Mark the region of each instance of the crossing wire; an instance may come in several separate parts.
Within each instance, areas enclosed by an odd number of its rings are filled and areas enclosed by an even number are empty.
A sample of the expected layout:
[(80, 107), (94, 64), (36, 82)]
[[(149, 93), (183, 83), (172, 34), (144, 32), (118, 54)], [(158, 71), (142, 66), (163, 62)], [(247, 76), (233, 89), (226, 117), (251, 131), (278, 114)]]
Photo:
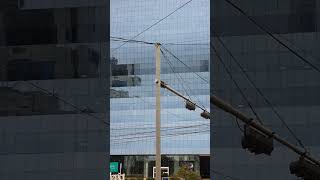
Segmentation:
[[(176, 12), (184, 7), (188, 4), (192, 2), (194, 0), (190, 0), (180, 6), (170, 13), (156, 22), (151, 25), (142, 31), (131, 38), (129, 39), (132, 40), (133, 40), (139, 36), (147, 31), (161, 22)], [(128, 42), (125, 42), (119, 46), (112, 51), (112, 53), (113, 53), (119, 49), (127, 43)]]
[[(141, 43), (145, 44), (154, 45), (157, 43), (155, 42), (146, 41), (140, 40), (131, 40), (127, 38), (122, 37), (110, 36), (110, 40), (112, 41), (121, 42), (140, 43), (141, 45)], [(183, 46), (209, 46), (209, 43), (197, 43), (191, 42), (191, 44), (189, 40), (189, 43), (185, 42), (179, 43), (161, 43), (162, 45), (166, 45)]]
[(112, 41), (121, 42), (129, 43), (128, 42), (135, 43), (139, 43), (151, 45), (157, 44), (153, 42), (149, 42), (140, 40), (132, 40), (121, 37), (118, 37), (110, 36), (110, 40)]
[[(278, 36), (289, 43), (289, 44), (299, 51), (304, 51), (301, 47), (297, 46), (294, 42), (290, 41), (289, 39), (284, 36), (280, 34), (277, 34), (277, 36)], [(306, 55), (312, 58), (318, 62), (320, 62), (320, 58), (316, 56), (314, 56), (311, 54)]]
[[(190, 88), (188, 88), (187, 83), (178, 72), (175, 72), (173, 65), (169, 59), (162, 50), (161, 48), (160, 50), (168, 64), (172, 71), (173, 71), (174, 75), (176, 75), (177, 74), (181, 80), (181, 84), (183, 88), (190, 100), (192, 100), (191, 96), (188, 93), (186, 89), (187, 88), (192, 94), (192, 92)], [(202, 104), (200, 100), (195, 96), (195, 97), (199, 104), (201, 106), (207, 111), (206, 107)], [(186, 88), (185, 87), (184, 85), (186, 85)]]
[(161, 45), (161, 49), (162, 48), (177, 60), (186, 67), (192, 72), (205, 82), (209, 84), (209, 81), (197, 73), (192, 70), (192, 68), (182, 61), (174, 54), (170, 51), (163, 45)]
[[(196, 134), (200, 134), (206, 132), (210, 132), (210, 129), (206, 129), (208, 130), (204, 130), (198, 131), (200, 130), (187, 132), (179, 133), (172, 133), (161, 135), (161, 137), (173, 137), (187, 135)], [(117, 143), (111, 143), (115, 145), (120, 144), (126, 144), (130, 142), (132, 142), (147, 141), (144, 139), (149, 139), (150, 137), (150, 140), (154, 139), (155, 137), (154, 135), (151, 135), (147, 136), (142, 136), (137, 139), (136, 137), (132, 138), (124, 138), (124, 140), (130, 140), (131, 141), (125, 141), (121, 142), (121, 141)], [(134, 139), (132, 140), (129, 139)]]
[[(132, 40), (121, 37), (111, 37), (113, 38), (120, 39), (118, 40), (114, 40), (116, 41), (131, 42), (136, 43), (153, 44), (153, 45), (157, 43), (155, 43), (144, 41), (136, 40)], [(161, 43), (161, 47), (163, 47), (163, 49), (176, 59), (190, 70), (192, 70), (192, 68), (179, 59), (179, 58), (166, 48), (162, 46), (164, 45), (162, 44)], [(172, 71), (176, 74), (172, 65), (170, 61), (161, 48), (160, 50), (164, 57), (167, 61)], [(199, 44), (195, 43), (185, 44), (167, 43), (167, 45), (209, 45), (207, 44)], [(209, 83), (207, 79), (203, 78), (202, 76), (195, 72), (192, 73), (194, 73), (201, 79), (207, 83)], [(190, 99), (190, 100), (192, 99), (190, 95), (189, 95), (182, 82), (182, 85), (187, 95)], [(202, 105), (198, 98), (197, 100), (204, 109), (206, 109), (204, 105)], [(179, 73), (176, 73), (180, 76), (181, 80), (185, 82)]]
[(261, 25), (254, 19), (250, 16), (246, 15), (248, 14), (238, 6), (229, 0), (225, 0), (225, 1), (238, 11), (261, 30), (266, 33), (273, 39), (288, 50), (297, 57), (304, 62), (310, 66), (315, 70), (320, 73), (320, 71), (319, 67), (318, 67), (308, 60), (301, 55), (293, 49), (291, 48), (275, 36), (266, 28)]
[(161, 48), (160, 50), (163, 56), (167, 62), (174, 75), (178, 74), (179, 78), (178, 76), (178, 80), (180, 78), (182, 82), (181, 84), (185, 92), (189, 98), (191, 101), (192, 99), (190, 95), (189, 95), (185, 87), (184, 86), (185, 83), (183, 82), (185, 82), (179, 73), (176, 73), (174, 69), (172, 64), (165, 54)]
[[(169, 129), (161, 130), (165, 132), (171, 132), (171, 134), (171, 135), (180, 134), (180, 135), (185, 134), (184, 130), (192, 130), (192, 128), (201, 127), (201, 126), (204, 127), (200, 129), (195, 129), (192, 131), (199, 132), (199, 131), (200, 130), (208, 129), (205, 131), (210, 131), (210, 129), (209, 124), (204, 123), (202, 124), (186, 126), (173, 127), (169, 127)], [(155, 130), (151, 130), (153, 131), (146, 131), (138, 133), (121, 134), (121, 138), (120, 136), (116, 138), (111, 138), (112, 141), (117, 141), (124, 140), (133, 139), (136, 141), (140, 141), (139, 138), (143, 138), (156, 137), (153, 135), (148, 135), (150, 134), (154, 134), (155, 132)], [(174, 133), (170, 131), (176, 130), (179, 130), (180, 128), (180, 131)], [(168, 133), (163, 133), (163, 137), (164, 136), (168, 135)], [(138, 135), (139, 136), (134, 136), (134, 135)], [(141, 136), (144, 135), (146, 136)], [(125, 137), (128, 136), (130, 137)], [(169, 134), (170, 136), (170, 133)]]
[[(185, 117), (180, 116), (177, 114), (173, 113), (169, 111), (167, 111), (167, 113), (172, 115), (180, 119), (183, 119), (184, 121)], [(150, 102), (145, 101), (143, 98), (135, 96), (137, 97), (135, 98), (137, 98), (146, 103), (150, 105), (150, 106), (155, 108), (155, 105), (150, 103)]]
[[(139, 135), (153, 134), (157, 131), (154, 130), (150, 130), (152, 131), (143, 131), (136, 133), (130, 133), (120, 134), (114, 137), (117, 137), (112, 139), (115, 140), (128, 139), (123, 137), (135, 138), (139, 138), (140, 137)], [(209, 127), (209, 124), (205, 123), (203, 124), (194, 125), (186, 126), (172, 127), (162, 128), (162, 130), (160, 131), (164, 132), (178, 130), (189, 130), (193, 128), (202, 127), (207, 128), (205, 127)], [(122, 137), (119, 137), (120, 136)]]
[(299, 144), (300, 146), (306, 150), (306, 149), (303, 143), (302, 142), (289, 126), (284, 119), (276, 109), (268, 98), (263, 94), (262, 90), (258, 87), (256, 85), (245, 70), (244, 68), (235, 57), (228, 47), (226, 45), (219, 36), (216, 36), (216, 37), (220, 43), (224, 48), (227, 52), (231, 58), (237, 65), (240, 69), (243, 74), (244, 74), (246, 78), (255, 89), (258, 93), (264, 100), (275, 114), (277, 117), (282, 123)]
[[(171, 126), (165, 127), (161, 127), (164, 129), (170, 129), (174, 128), (172, 129), (177, 128), (177, 129), (180, 128), (178, 129), (185, 128), (189, 128), (196, 127), (204, 125), (209, 125), (208, 123), (205, 123), (201, 124), (192, 125), (182, 126), (175, 126), (169, 127)], [(154, 126), (144, 127), (138, 126), (140, 127), (131, 127), (130, 125), (130, 128), (110, 128), (113, 130), (117, 130), (121, 131), (121, 130), (125, 131), (129, 129), (143, 129), (154, 128)], [(152, 125), (156, 125), (154, 124), (149, 124)]]
[(224, 62), (216, 48), (212, 45), (212, 44), (211, 42), (211, 47), (214, 51), (216, 55), (223, 66), (225, 70), (229, 76), (230, 78), (233, 82), (243, 98), (246, 102), (249, 107), (255, 116), (256, 118), (260, 123), (260, 124), (264, 124), (263, 123), (260, 118), (259, 116), (251, 104), (251, 103), (247, 97), (246, 96), (242, 89), (240, 87), (236, 80), (234, 78), (232, 74), (229, 69), (228, 69), (226, 64)]
[(236, 122), (238, 129), (242, 132), (244, 132), (244, 128), (243, 130), (240, 125), (237, 117), (235, 117)]
[[(43, 92), (57, 99), (57, 100), (62, 102), (70, 106), (74, 109), (78, 111), (80, 114), (84, 114), (97, 120), (101, 121), (103, 124), (110, 125), (110, 123), (106, 121), (105, 121), (101, 118), (98, 117), (91, 113), (85, 111), (85, 109), (83, 109), (76, 105), (61, 97), (56, 95), (55, 93), (50, 91), (35, 84), (30, 81), (29, 81), (23, 80), (25, 81), (20, 81), (15, 84), (15, 86), (20, 83), (22, 83), (22, 82), (31, 86), (37, 89), (38, 89)], [(2, 68), (2, 70), (5, 70), (5, 68)]]

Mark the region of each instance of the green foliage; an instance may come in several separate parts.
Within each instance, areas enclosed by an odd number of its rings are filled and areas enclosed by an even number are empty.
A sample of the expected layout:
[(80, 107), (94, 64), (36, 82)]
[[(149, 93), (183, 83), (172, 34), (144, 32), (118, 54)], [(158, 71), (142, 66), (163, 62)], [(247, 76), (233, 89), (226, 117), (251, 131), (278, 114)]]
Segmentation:
[(175, 176), (175, 179), (180, 178), (182, 178), (186, 180), (201, 180), (201, 176), (197, 173), (191, 170), (186, 166), (182, 166), (178, 171)]

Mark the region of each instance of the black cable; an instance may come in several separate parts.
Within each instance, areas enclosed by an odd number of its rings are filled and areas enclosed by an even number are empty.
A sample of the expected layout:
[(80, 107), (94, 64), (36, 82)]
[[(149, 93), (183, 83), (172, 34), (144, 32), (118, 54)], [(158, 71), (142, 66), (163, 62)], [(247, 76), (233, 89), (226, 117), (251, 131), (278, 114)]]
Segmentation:
[(140, 43), (152, 45), (156, 44), (157, 43), (150, 42), (139, 40), (132, 40), (121, 37), (118, 37), (110, 36), (110, 40), (113, 41), (128, 42)]
[[(184, 90), (188, 96), (190, 100), (192, 100), (191, 96), (188, 93), (185, 87), (184, 88), (184, 84), (188, 84), (182, 77), (180, 74), (181, 73), (175, 72), (175, 71), (173, 66), (170, 60), (169, 59), (162, 50), (161, 48), (160, 50), (161, 52), (164, 57), (168, 63), (170, 68), (174, 74), (174, 75), (177, 74), (178, 74), (179, 77), (182, 82), (181, 81), (182, 85), (182, 86)], [(203, 105), (199, 99), (195, 97), (200, 105), (207, 111), (206, 107)], [(186, 86), (188, 90), (192, 92), (190, 88), (187, 87), (189, 86)]]
[(161, 43), (164, 45), (175, 45), (190, 46), (199, 46), (197, 45), (209, 46), (209, 43)]
[(264, 32), (268, 34), (270, 37), (283, 46), (287, 49), (297, 57), (310, 66), (318, 72), (320, 73), (320, 69), (298, 53), (294, 50), (288, 46), (272, 34), (271, 32), (261, 25), (254, 19), (250, 16), (249, 16), (239, 7), (235, 4), (229, 0), (225, 0), (225, 1), (237, 10), (254, 24), (260, 29)]
[(235, 117), (236, 123), (238, 127), (241, 132), (245, 132), (244, 131), (241, 127), (240, 125), (237, 117)]
[[(155, 123), (140, 123), (140, 125), (138, 124), (134, 124), (136, 126), (132, 126), (123, 128), (110, 128), (110, 130), (117, 130), (121, 131), (121, 130), (125, 131), (129, 129), (140, 129), (153, 128), (155, 127)], [(198, 119), (191, 119), (189, 120), (180, 122), (180, 123), (177, 124), (180, 125), (181, 123), (186, 124), (186, 123), (190, 123), (191, 120), (193, 124), (188, 126), (178, 126), (166, 127), (161, 127), (164, 128), (183, 127), (187, 127), (192, 126), (204, 125), (207, 123), (203, 123)], [(117, 124), (117, 127), (121, 126), (118, 124), (124, 124), (122, 123), (114, 123)], [(199, 123), (201, 124), (196, 124), (195, 122)], [(132, 124), (128, 124), (131, 125), (132, 125)], [(147, 126), (144, 125), (149, 125)]]
[[(181, 128), (181, 126), (179, 127), (169, 127), (170, 130), (183, 129), (183, 128), (187, 129), (185, 128), (199, 127), (203, 126), (207, 126), (210, 124), (204, 123), (202, 124), (193, 125), (189, 126), (185, 126)], [(124, 134), (119, 135), (122, 137), (125, 135), (128, 136), (133, 135), (151, 133), (155, 133), (155, 131), (150, 131), (146, 132), (142, 132), (131, 134), (125, 134), (123, 135)], [(137, 97), (137, 98), (146, 103), (152, 106), (155, 106), (150, 103), (139, 97)], [(173, 113), (172, 114), (179, 118), (184, 118)], [(140, 137), (134, 137), (131, 139), (136, 139)], [(144, 127), (140, 127), (140, 129), (145, 129)], [(155, 125), (153, 124), (148, 124), (151, 125)], [(170, 114), (169, 111), (168, 113)], [(111, 130), (113, 130), (112, 128)]]
[(149, 44), (147, 43), (146, 43), (138, 41), (127, 41), (123, 40), (111, 39), (111, 41), (118, 42), (123, 42), (132, 43), (145, 44)]
[[(184, 120), (185, 118), (181, 116), (180, 116), (177, 114), (173, 113), (169, 111), (167, 111), (167, 113), (175, 116), (176, 117), (180, 118)], [(135, 97), (148, 104), (151, 106), (155, 106), (155, 105), (150, 103), (146, 101), (142, 98), (138, 96), (135, 96)]]
[[(134, 142), (143, 141), (143, 139), (150, 138), (150, 139), (154, 139), (156, 137), (153, 135), (149, 135), (145, 133), (146, 134), (140, 134), (142, 135), (146, 135), (144, 136), (133, 136), (125, 138), (109, 139), (112, 141), (116, 141), (121, 142), (121, 140), (132, 140)], [(180, 132), (182, 131), (175, 132), (163, 134), (161, 136), (165, 137), (167, 136), (184, 135), (198, 133), (206, 132), (210, 132), (210, 128), (206, 128), (206, 129), (199, 131), (201, 130), (197, 130), (195, 129), (194, 131), (182, 132), (184, 131)], [(155, 130), (154, 132), (151, 133), (155, 134)]]
[(179, 79), (180, 77), (181, 81), (183, 81), (181, 84), (185, 92), (189, 98), (191, 101), (192, 99), (190, 95), (189, 95), (185, 87), (184, 86), (185, 83), (183, 82), (185, 82), (179, 73), (176, 73), (173, 67), (173, 65), (165, 54), (162, 50), (161, 48), (160, 50), (163, 56), (167, 62), (174, 75), (178, 74), (179, 77), (176, 79)]
[(230, 56), (231, 58), (237, 65), (245, 76), (246, 78), (255, 89), (258, 93), (264, 100), (275, 114), (282, 123), (287, 129), (293, 137), (294, 137), (301, 147), (305, 149), (305, 147), (303, 143), (302, 142), (293, 131), (282, 117), (278, 111), (277, 111), (273, 105), (269, 100), (263, 93), (261, 89), (256, 86), (256, 85), (245, 70), (244, 68), (235, 57), (225, 44), (220, 37), (216, 36), (216, 37), (220, 43), (224, 48)]
[[(147, 133), (143, 134), (140, 135), (146, 135), (144, 136), (133, 136), (125, 138), (110, 139), (113, 141), (119, 141), (120, 143), (120, 140), (127, 140), (134, 139), (136, 141), (140, 141), (143, 137), (144, 139), (147, 138), (155, 138), (155, 132), (156, 131), (152, 132), (152, 135), (146, 134)], [(181, 131), (179, 132), (175, 132), (167, 133), (160, 135), (163, 136), (176, 135), (183, 135), (187, 134), (191, 132), (194, 133), (208, 132), (211, 130), (207, 128), (206, 129), (198, 130), (194, 129), (196, 130), (185, 132)]]
[[(146, 41), (140, 40), (132, 40), (122, 37), (110, 36), (110, 40), (113, 41), (131, 42), (136, 43), (141, 43), (148, 44), (152, 45), (151, 44), (155, 45), (157, 43), (155, 42)], [(181, 46), (179, 45), (184, 46), (197, 46), (201, 45), (205, 46), (209, 46), (209, 43), (160, 43), (163, 45), (174, 45)]]
[[(177, 73), (179, 77), (182, 82), (181, 84), (184, 90), (191, 101), (192, 101), (192, 99), (190, 95), (188, 93), (186, 89), (187, 89), (192, 93), (192, 91), (187, 85), (185, 89), (185, 86), (183, 85), (188, 84), (182, 77), (180, 74), (181, 73), (175, 72), (173, 65), (169, 59), (162, 50), (161, 48), (160, 50), (161, 52), (168, 64), (175, 76)], [(202, 104), (200, 100), (195, 96), (195, 99), (198, 101), (199, 105), (203, 107), (203, 109), (205, 109), (207, 111), (206, 107)]]
[(203, 80), (204, 82), (208, 83), (210, 82), (206, 79), (202, 77), (202, 76), (195, 72), (193, 72), (192, 68), (182, 61), (175, 55), (165, 47), (166, 46), (161, 45), (162, 48), (177, 60), (186, 67), (199, 77), (199, 78)]
[[(130, 126), (130, 128), (111, 128), (111, 130), (126, 131), (129, 129), (143, 129), (141, 130), (153, 128), (155, 127), (155, 124), (149, 124), (154, 126), (145, 127), (141, 127), (141, 126), (134, 127)], [(209, 125), (208, 123), (204, 123), (202, 124), (191, 125), (185, 126), (179, 126), (165, 127), (161, 127), (162, 129), (173, 128), (189, 128), (196, 127), (204, 125)]]
[[(194, 134), (198, 134), (206, 132), (210, 132), (210, 129), (206, 130), (200, 131), (187, 132), (183, 133), (175, 133), (163, 135), (160, 136), (162, 137), (173, 137), (187, 135)], [(147, 136), (139, 137), (142, 139), (130, 138), (125, 138), (128, 139), (137, 139), (135, 140), (127, 141), (115, 143), (111, 143), (112, 145), (121, 144), (127, 144), (129, 142), (133, 142), (146, 141), (146, 140), (142, 138), (150, 138), (150, 140), (154, 139), (156, 137), (153, 135), (151, 136)]]
[[(83, 109), (72, 103), (64, 99), (63, 98), (56, 95), (48, 90), (45, 89), (29, 81), (20, 81), (16, 83), (15, 86), (20, 83), (22, 83), (22, 82), (27, 84), (40, 90), (48, 95), (55, 97), (58, 100), (70, 106), (76, 110), (78, 110), (80, 113), (85, 114), (98, 120), (107, 125), (110, 125), (110, 123), (105, 121), (102, 119), (96, 116), (91, 113), (89, 113), (85, 111), (87, 109)], [(1, 69), (4, 70), (5, 70), (5, 68)]]
[(227, 66), (224, 62), (216, 48), (211, 44), (211, 47), (214, 51), (219, 60), (223, 66), (225, 70), (229, 76), (230, 78), (233, 82), (243, 98), (246, 102), (253, 113), (258, 121), (262, 124), (263, 124), (263, 123), (255, 110), (248, 99), (247, 98), (245, 94), (242, 90), (239, 85), (236, 81), (227, 67)]
[(85, 113), (85, 109), (82, 109), (76, 105), (75, 105), (60, 97), (55, 95), (55, 94), (35, 84), (29, 81), (21, 81), (24, 82), (40, 90), (48, 95), (50, 95), (54, 97), (58, 100), (66, 104), (67, 104), (77, 110), (81, 113), (85, 114), (98, 120), (102, 121), (102, 123), (109, 125), (110, 125), (110, 123), (105, 121), (98, 117), (90, 113), (86, 112)]
[[(194, 0), (189, 0), (189, 1), (185, 3), (170, 13), (156, 22), (154, 23), (150, 26), (139, 33), (131, 38), (129, 39), (132, 40), (139, 36), (150, 29), (164, 20), (173, 14), (177, 11), (179, 10)], [(112, 53), (116, 51), (127, 43), (128, 42), (124, 42), (124, 43), (113, 50)]]
[[(295, 44), (293, 43), (295, 42), (292, 42), (287, 38), (280, 34), (277, 34), (277, 35), (286, 41), (299, 51), (303, 51), (301, 52), (305, 51), (305, 50)], [(309, 54), (306, 56), (308, 56), (319, 62), (320, 62), (320, 58), (312, 55), (313, 54)]]
[[(139, 138), (138, 134), (139, 135), (153, 134), (157, 132), (154, 130), (150, 130), (152, 131), (143, 131), (135, 132), (131, 133), (123, 134), (120, 133), (115, 136), (117, 138), (113, 138), (113, 140), (117, 140), (126, 139), (125, 137), (135, 138)], [(161, 132), (173, 131), (184, 130), (189, 130), (193, 128), (202, 127), (207, 128), (205, 127), (209, 127), (209, 124), (200, 124), (196, 125), (186, 126), (173, 127), (161, 128)], [(146, 128), (144, 129), (148, 129), (150, 128)]]

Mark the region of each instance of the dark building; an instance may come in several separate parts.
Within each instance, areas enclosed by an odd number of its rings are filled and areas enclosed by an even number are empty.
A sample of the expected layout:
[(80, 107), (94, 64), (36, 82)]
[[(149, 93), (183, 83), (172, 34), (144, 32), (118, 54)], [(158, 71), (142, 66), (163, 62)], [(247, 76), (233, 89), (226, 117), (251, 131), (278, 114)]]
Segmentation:
[(86, 1), (72, 0), (1, 0), (0, 5), (0, 138), (0, 180), (41, 180), (45, 179), (56, 180), (82, 179), (103, 180), (108, 179), (109, 137), (109, 111), (108, 89), (109, 83), (108, 75), (109, 45), (108, 39), (109, 33), (109, 1), (97, 0)]
[[(320, 102), (320, 75), (317, 71), (276, 41), (225, 0), (216, 0), (211, 3), (211, 43), (218, 51), (226, 66), (225, 68), (217, 56), (217, 53), (211, 50), (211, 93), (222, 98), (240, 110), (255, 118), (247, 103), (242, 97), (235, 85), (226, 71), (227, 68), (250, 102), (264, 124), (290, 142), (298, 146), (297, 141), (282, 122), (271, 109), (264, 99), (249, 82), (242, 71), (245, 71), (254, 83), (273, 106), (297, 137), (301, 140), (312, 155), (319, 159), (320, 149), (319, 134)], [(211, 176), (215, 179), (224, 179), (225, 177), (218, 172), (241, 179), (252, 180), (283, 179), (298, 179), (289, 173), (289, 163), (296, 160), (300, 157), (280, 144), (276, 143), (271, 156), (261, 155), (255, 155), (246, 150), (242, 149), (241, 142), (242, 133), (238, 128), (235, 117), (223, 112), (212, 106), (213, 118), (211, 140), (211, 163), (212, 167)], [(270, 0), (266, 1), (254, 0), (247, 1), (230, 1), (241, 8), (246, 14), (287, 46), (319, 68), (320, 18), (320, 2), (316, 0)], [(228, 52), (228, 49), (243, 68), (241, 71), (237, 64)], [(221, 44), (220, 39), (225, 46)]]

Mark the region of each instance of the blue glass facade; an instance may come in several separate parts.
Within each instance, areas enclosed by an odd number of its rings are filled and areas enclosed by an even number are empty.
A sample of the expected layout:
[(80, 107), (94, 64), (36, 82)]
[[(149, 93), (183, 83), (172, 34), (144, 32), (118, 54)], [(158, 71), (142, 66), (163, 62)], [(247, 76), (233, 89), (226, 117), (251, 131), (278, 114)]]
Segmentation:
[[(132, 43), (128, 43), (117, 49), (123, 42), (111, 42), (111, 56), (113, 57), (112, 74), (111, 101), (111, 155), (149, 155), (155, 153), (155, 81), (155, 47), (151, 45)], [(191, 68), (191, 70), (168, 54), (166, 55), (172, 66), (172, 68), (165, 57), (161, 55), (161, 79), (183, 94), (190, 95), (191, 99), (209, 109), (209, 16), (209, 0), (202, 0), (190, 3), (180, 10), (140, 36), (135, 39), (153, 42), (160, 42)], [(201, 111), (192, 112), (185, 109), (183, 100), (167, 91), (161, 89), (162, 127), (162, 154), (209, 154), (209, 121), (200, 117)], [(113, 0), (111, 4), (111, 36), (129, 39), (150, 25), (168, 14), (187, 1), (145, 1)], [(205, 78), (207, 82), (199, 79), (195, 72)], [(174, 45), (165, 43), (183, 43), (186, 45)]]

